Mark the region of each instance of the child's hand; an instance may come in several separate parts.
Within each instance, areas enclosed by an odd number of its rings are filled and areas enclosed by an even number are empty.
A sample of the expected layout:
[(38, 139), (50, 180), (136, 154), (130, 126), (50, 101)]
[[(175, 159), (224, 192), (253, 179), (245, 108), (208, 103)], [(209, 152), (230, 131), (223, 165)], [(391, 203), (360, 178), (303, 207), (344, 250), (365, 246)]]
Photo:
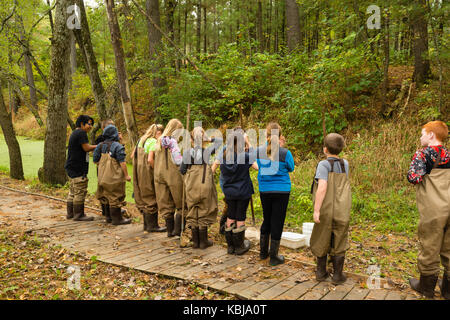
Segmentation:
[(315, 223), (320, 223), (320, 218), (319, 220), (320, 215), (320, 211), (314, 211), (313, 218), (313, 219)]
[(126, 181), (130, 182), (131, 181), (131, 177), (129, 175), (127, 176), (126, 176), (125, 180), (126, 178)]

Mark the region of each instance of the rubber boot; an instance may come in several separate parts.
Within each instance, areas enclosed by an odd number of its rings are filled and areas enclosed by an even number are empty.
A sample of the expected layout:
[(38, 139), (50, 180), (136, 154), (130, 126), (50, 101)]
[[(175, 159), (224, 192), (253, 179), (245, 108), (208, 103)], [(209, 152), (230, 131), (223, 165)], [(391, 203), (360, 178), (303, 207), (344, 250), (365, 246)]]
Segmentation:
[(260, 234), (260, 259), (263, 260), (269, 257), (269, 246), (270, 234)]
[(110, 207), (110, 212), (112, 220), (112, 225), (122, 225), (129, 224), (131, 223), (131, 219), (124, 219), (122, 216), (121, 208), (117, 207)]
[(173, 236), (180, 236), (181, 234), (181, 222), (182, 218), (181, 214), (177, 213), (175, 213), (174, 218), (174, 229), (172, 235)]
[(220, 226), (219, 230), (220, 234), (224, 235), (225, 233), (227, 217), (228, 205), (225, 203), (224, 209), (221, 216), (219, 226)]
[(410, 278), (409, 281), (411, 288), (416, 291), (420, 293), (426, 297), (431, 299), (434, 298), (434, 291), (438, 277), (437, 275), (431, 275), (427, 276), (423, 275), (420, 275), (420, 279), (418, 280), (414, 278)]
[(245, 226), (241, 226), (241, 227), (233, 229), (232, 232), (232, 237), (234, 249), (234, 253), (237, 255), (242, 255), (248, 251), (250, 249), (251, 245), (250, 241), (245, 239), (245, 230), (246, 230)]
[(74, 216), (73, 202), (67, 202), (67, 213), (66, 218), (68, 219), (72, 219)]
[(164, 227), (160, 227), (158, 224), (158, 212), (154, 212), (156, 213), (148, 214), (147, 213), (148, 218), (147, 227), (147, 231), (150, 232), (165, 232), (166, 230), (166, 228)]
[(442, 280), (439, 280), (439, 284), (441, 295), (444, 299), (449, 300), (450, 300), (450, 293), (449, 278), (444, 274)]
[(235, 226), (234, 222), (229, 228), (227, 228), (224, 230), (226, 242), (227, 242), (227, 253), (230, 254), (234, 254), (235, 250), (233, 241), (233, 237), (232, 232)]
[(107, 217), (106, 216), (106, 205), (102, 203), (101, 205), (102, 215), (103, 216)]
[(73, 206), (74, 218), (72, 218), (76, 221), (92, 221), (95, 219), (92, 217), (87, 217), (84, 212), (84, 203), (82, 204), (74, 204)]
[(140, 211), (142, 215), (143, 219), (143, 231), (148, 231), (148, 214), (144, 213), (146, 212)]
[(213, 245), (213, 241), (209, 240), (208, 237), (208, 228), (206, 227), (202, 227), (200, 228), (199, 229), (199, 248), (201, 249), (205, 249)]
[(106, 204), (105, 206), (106, 210), (105, 208), (105, 214), (106, 222), (108, 223), (112, 223), (111, 213), (110, 212), (110, 208), (109, 204)]
[(200, 243), (199, 236), (199, 227), (195, 227), (191, 229), (192, 231), (192, 238), (193, 248), (195, 249), (199, 248)]
[(174, 217), (172, 214), (170, 217), (165, 219), (166, 222), (167, 234), (168, 237), (173, 237), (174, 225)]
[(280, 244), (280, 240), (277, 240), (271, 239), (270, 244), (270, 248), (269, 252), (270, 260), (269, 262), (271, 266), (275, 266), (281, 264), (283, 264), (285, 261), (284, 256), (278, 254)]
[(323, 256), (325, 257), (317, 257), (317, 261), (316, 280), (319, 281), (324, 281), (328, 278), (329, 274), (327, 271), (327, 255)]
[(345, 258), (345, 256), (331, 256), (331, 260), (333, 265), (333, 270), (332, 283), (336, 285), (341, 284), (345, 282), (347, 278), (346, 277), (343, 273), (343, 269)]

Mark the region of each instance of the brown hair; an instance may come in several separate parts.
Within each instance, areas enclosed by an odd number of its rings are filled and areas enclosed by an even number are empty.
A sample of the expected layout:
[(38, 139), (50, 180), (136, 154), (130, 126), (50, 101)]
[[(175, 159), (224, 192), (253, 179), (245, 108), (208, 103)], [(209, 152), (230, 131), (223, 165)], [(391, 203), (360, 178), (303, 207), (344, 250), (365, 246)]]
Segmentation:
[[(228, 152), (237, 153), (239, 153), (245, 150), (245, 142), (242, 144), (238, 143), (244, 140), (244, 131), (240, 126), (236, 126), (238, 127), (233, 128), (233, 133), (231, 137), (227, 136), (226, 148), (224, 153), (223, 154), (223, 159), (225, 163)], [(240, 135), (242, 135), (242, 139), (237, 138)]]
[(161, 135), (158, 139), (158, 143), (156, 147), (157, 150), (161, 150), (161, 141), (162, 137), (167, 136), (172, 136), (173, 133), (178, 129), (183, 129), (183, 124), (177, 119), (171, 119), (166, 126), (163, 133)]
[(164, 130), (164, 126), (161, 124), (152, 124), (147, 130), (145, 134), (142, 136), (140, 140), (143, 142), (149, 138), (156, 138), (156, 134), (158, 131), (162, 133)]
[[(275, 122), (271, 122), (267, 125), (266, 129), (267, 141), (267, 156), (272, 160), (274, 160), (274, 154), (276, 155), (278, 152), (280, 146), (279, 145), (280, 136), (282, 135), (281, 130), (281, 128), (279, 124)], [(278, 134), (272, 134), (272, 130), (278, 130)]]
[(345, 141), (343, 137), (339, 134), (335, 133), (331, 133), (326, 136), (324, 140), (324, 144), (330, 154), (337, 155), (342, 151), (345, 146)]
[(107, 120), (103, 120), (101, 123), (101, 125), (102, 131), (106, 126), (111, 125), (115, 125), (114, 121), (111, 119), (105, 119)]
[(425, 124), (421, 129), (425, 129), (427, 133), (433, 132), (438, 140), (443, 143), (448, 137), (448, 127), (445, 122), (441, 121), (432, 121)]
[(192, 147), (196, 147), (196, 138), (198, 135), (200, 139), (201, 137), (202, 144), (202, 148), (207, 147), (205, 146), (209, 143), (208, 139), (209, 140), (206, 134), (204, 129), (202, 127), (198, 126), (199, 127), (195, 127), (191, 132), (191, 145)]

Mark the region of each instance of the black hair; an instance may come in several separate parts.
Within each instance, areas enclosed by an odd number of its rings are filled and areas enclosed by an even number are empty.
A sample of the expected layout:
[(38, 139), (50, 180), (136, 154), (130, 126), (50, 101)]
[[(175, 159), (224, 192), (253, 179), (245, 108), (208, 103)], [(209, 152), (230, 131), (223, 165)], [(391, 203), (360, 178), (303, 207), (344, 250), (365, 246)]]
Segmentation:
[(92, 125), (94, 125), (94, 119), (91, 117), (87, 115), (81, 115), (77, 118), (76, 123), (76, 127), (79, 128), (81, 127), (81, 123), (82, 124), (86, 125), (90, 120), (92, 121)]

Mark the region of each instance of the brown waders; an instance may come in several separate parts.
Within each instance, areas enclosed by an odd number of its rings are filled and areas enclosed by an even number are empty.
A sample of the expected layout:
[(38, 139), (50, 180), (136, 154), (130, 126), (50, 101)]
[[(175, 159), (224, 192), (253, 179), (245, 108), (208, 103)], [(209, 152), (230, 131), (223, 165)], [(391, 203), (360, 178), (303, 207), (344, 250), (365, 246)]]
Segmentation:
[[(348, 238), (348, 234), (351, 205), (352, 201), (350, 183), (346, 173), (343, 159), (327, 159), (331, 166), (331, 171), (328, 175), (327, 190), (320, 212), (320, 224), (315, 223), (312, 232), (310, 242), (311, 251), (318, 259), (318, 268), (316, 272), (316, 279), (319, 281), (326, 279), (328, 275), (326, 269), (327, 255), (330, 255), (333, 266), (333, 272), (332, 283), (339, 284), (345, 282), (346, 278), (342, 272), (345, 258), (345, 252), (349, 249)], [(338, 173), (334, 172), (334, 165), (335, 161), (340, 162), (342, 173)], [(318, 185), (317, 181), (314, 181), (313, 188), (313, 206), (314, 204)]]
[[(155, 153), (154, 176), (156, 196), (157, 205), (160, 213), (166, 221), (167, 233), (168, 237), (178, 236), (181, 235), (181, 213), (182, 203), (183, 183), (181, 174), (177, 165), (173, 161), (169, 149), (160, 147)], [(175, 215), (176, 210), (179, 212)]]
[(98, 166), (98, 186), (96, 196), (101, 203), (107, 203), (111, 219), (113, 225), (131, 224), (131, 219), (124, 219), (122, 216), (121, 207), (125, 205), (125, 178), (122, 170), (117, 160), (111, 157), (109, 153), (112, 142), (102, 142), (108, 145), (107, 152), (102, 154)]
[[(167, 230), (164, 227), (160, 228), (158, 224), (158, 208), (156, 198), (154, 179), (154, 170), (148, 162), (148, 154), (146, 154), (144, 148), (139, 146), (139, 142), (138, 141), (133, 159), (133, 179), (134, 197), (138, 210), (142, 213), (144, 222), (144, 231), (151, 232), (163, 232)], [(144, 146), (146, 141), (143, 141), (142, 146)]]
[(69, 178), (69, 194), (67, 200), (67, 219), (72, 219), (72, 218), (76, 221), (91, 221), (95, 218), (91, 217), (87, 217), (84, 212), (84, 207), (85, 199), (87, 192), (88, 182), (88, 178), (84, 176), (80, 176), (82, 177)]
[(193, 247), (204, 249), (212, 245), (212, 241), (208, 240), (208, 236), (207, 231), (208, 227), (216, 221), (218, 208), (217, 210), (218, 201), (217, 198), (217, 193), (214, 181), (214, 177), (210, 165), (206, 164), (200, 165), (191, 165), (187, 171), (184, 178), (186, 189), (186, 202), (188, 209), (186, 220), (186, 224), (192, 231), (193, 243)]
[(450, 169), (445, 169), (433, 168), (429, 175), (425, 175), (422, 182), (416, 186), (416, 197), (419, 214), (418, 237), (419, 243), (418, 267), (420, 274), (420, 280), (411, 278), (410, 283), (411, 287), (425, 296), (429, 298), (434, 297), (434, 291), (440, 270), (440, 261), (444, 268), (444, 275), (441, 287), (441, 293), (444, 298), (450, 299), (449, 279), (450, 275)]

